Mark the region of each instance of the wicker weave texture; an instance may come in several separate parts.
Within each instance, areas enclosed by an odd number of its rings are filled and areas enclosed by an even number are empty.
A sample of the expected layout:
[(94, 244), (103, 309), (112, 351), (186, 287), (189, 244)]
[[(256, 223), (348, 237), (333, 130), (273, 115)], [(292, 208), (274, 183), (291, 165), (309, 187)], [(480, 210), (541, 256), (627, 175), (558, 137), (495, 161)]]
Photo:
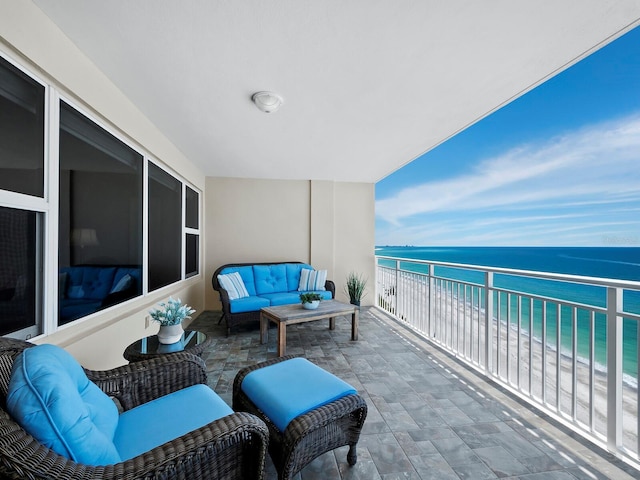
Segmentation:
[[(4, 395), (0, 399), (0, 478), (31, 479), (182, 479), (186, 480), (225, 479), (263, 479), (268, 441), (268, 430), (264, 423), (254, 415), (242, 412), (226, 416), (130, 460), (113, 465), (96, 467), (76, 463), (46, 448), (22, 429), (5, 411), (6, 399)], [(206, 372), (202, 359), (188, 353), (178, 353), (131, 364), (108, 371), (84, 371), (105, 393), (118, 399), (124, 411), (165, 394), (199, 383), (206, 383)], [(0, 338), (0, 355), (17, 356), (23, 349), (34, 345), (26, 342)]]
[(278, 473), (279, 480), (289, 480), (313, 460), (319, 456), (336, 448), (347, 445), (350, 447), (347, 458), (349, 464), (354, 465), (357, 460), (356, 447), (367, 413), (367, 405), (363, 398), (357, 394), (349, 395), (295, 418), (287, 427), (284, 432), (280, 432), (270, 419), (242, 392), (241, 385), (244, 377), (252, 371), (290, 359), (295, 356), (284, 356), (241, 369), (234, 379), (233, 392), (233, 410), (251, 413), (261, 418), (268, 427), (270, 436), (269, 445), (269, 452)]

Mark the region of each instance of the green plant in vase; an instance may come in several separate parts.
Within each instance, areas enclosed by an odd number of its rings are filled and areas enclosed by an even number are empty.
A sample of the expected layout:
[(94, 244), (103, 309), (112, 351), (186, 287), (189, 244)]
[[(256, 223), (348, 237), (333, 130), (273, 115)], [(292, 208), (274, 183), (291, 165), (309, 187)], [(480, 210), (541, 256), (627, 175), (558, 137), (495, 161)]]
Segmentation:
[(300, 294), (300, 299), (302, 303), (303, 308), (308, 309), (313, 309), (317, 308), (322, 298), (320, 294), (312, 292), (309, 292)]
[(360, 306), (361, 299), (366, 295), (365, 288), (367, 283), (367, 279), (363, 276), (356, 273), (352, 272), (347, 276), (347, 280), (345, 286), (345, 293), (350, 297), (350, 303), (355, 305)]

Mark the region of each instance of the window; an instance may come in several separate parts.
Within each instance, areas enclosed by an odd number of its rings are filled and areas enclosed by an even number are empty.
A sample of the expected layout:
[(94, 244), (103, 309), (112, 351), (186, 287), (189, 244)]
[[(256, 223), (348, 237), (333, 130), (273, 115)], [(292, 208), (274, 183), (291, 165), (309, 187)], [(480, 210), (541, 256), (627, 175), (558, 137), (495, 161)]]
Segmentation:
[(199, 194), (195, 191), (186, 185), (185, 192), (186, 205), (185, 220), (185, 278), (199, 274)]
[(28, 338), (42, 333), (42, 302), (40, 292), (41, 272), (41, 214), (34, 212), (10, 208), (0, 207), (0, 275), (0, 335), (12, 334), (12, 336), (20, 338)]
[(182, 183), (153, 163), (149, 162), (148, 173), (148, 277), (149, 292), (181, 280), (182, 234)]
[(138, 295), (142, 294), (142, 239), (143, 157), (138, 153), (65, 103), (61, 101), (60, 110), (59, 240), (59, 324), (63, 324)]
[[(45, 312), (58, 310), (57, 325), (63, 325), (111, 306), (144, 294), (145, 275), (149, 292), (199, 273), (200, 225), (199, 193), (179, 179), (144, 158), (143, 154), (125, 143), (65, 101), (59, 101), (55, 88), (46, 85), (0, 56), (0, 334), (26, 339), (56, 330), (56, 319), (45, 320)], [(143, 238), (145, 217), (147, 221), (148, 243), (146, 253), (147, 273), (142, 270), (145, 252)], [(58, 272), (52, 272), (47, 265), (55, 265), (48, 255), (58, 255)], [(54, 165), (58, 158), (58, 175), (50, 174), (50, 158)], [(59, 102), (59, 117), (52, 117), (54, 102)], [(57, 238), (51, 238), (49, 229), (54, 229), (57, 220)], [(143, 209), (146, 194), (148, 203), (147, 216)], [(145, 193), (145, 161), (148, 173)]]
[(40, 197), (44, 197), (44, 160), (45, 88), (5, 60), (0, 57), (0, 189)]
[[(43, 272), (42, 263), (43, 211), (35, 211), (33, 206), (39, 204), (45, 209), (44, 192), (45, 87), (5, 60), (0, 57), (0, 190), (12, 192), (12, 195), (3, 195), (10, 203), (0, 206), (0, 335), (9, 335), (19, 338), (29, 338), (43, 333), (42, 313), (43, 309), (43, 297), (42, 292)], [(39, 201), (25, 200), (22, 195), (38, 197)]]

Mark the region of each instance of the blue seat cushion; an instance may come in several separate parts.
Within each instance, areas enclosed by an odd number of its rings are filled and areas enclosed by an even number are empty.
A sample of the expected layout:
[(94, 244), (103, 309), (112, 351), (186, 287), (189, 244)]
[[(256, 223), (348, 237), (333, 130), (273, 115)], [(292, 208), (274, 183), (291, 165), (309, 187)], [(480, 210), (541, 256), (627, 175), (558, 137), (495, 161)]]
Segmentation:
[(54, 345), (41, 345), (25, 349), (14, 361), (7, 395), (7, 410), (22, 427), (42, 444), (59, 454), (76, 462), (92, 465), (105, 465), (120, 462), (120, 457), (113, 442), (113, 437), (118, 424), (118, 411), (113, 401), (93, 383), (87, 377), (82, 367), (69, 353)]
[(241, 388), (248, 398), (283, 432), (291, 421), (295, 418), (314, 409), (332, 402), (347, 395), (358, 393), (352, 386), (330, 373), (303, 358), (295, 358), (252, 371), (244, 378)]
[(277, 293), (265, 294), (261, 295), (261, 298), (265, 298), (269, 300), (271, 306), (287, 305), (292, 304), (301, 303), (300, 296), (299, 292), (283, 292), (281, 293)]
[(211, 389), (205, 385), (199, 384), (178, 391), (154, 400), (122, 413), (114, 437), (114, 444), (123, 461), (130, 459), (225, 416), (232, 414), (233, 410)]
[[(310, 293), (308, 292), (302, 292), (297, 291), (293, 292), (288, 292), (267, 294), (263, 294), (259, 297), (268, 299), (270, 303), (270, 306), (288, 305), (291, 304), (301, 303), (300, 296), (301, 293)], [(332, 299), (331, 292), (327, 291), (317, 291), (313, 293), (317, 293), (321, 295), (322, 299), (327, 300)]]
[(261, 308), (270, 306), (270, 302), (267, 298), (263, 298), (255, 296), (251, 296), (233, 300), (230, 300), (229, 304), (231, 313), (239, 313), (255, 311), (260, 310)]

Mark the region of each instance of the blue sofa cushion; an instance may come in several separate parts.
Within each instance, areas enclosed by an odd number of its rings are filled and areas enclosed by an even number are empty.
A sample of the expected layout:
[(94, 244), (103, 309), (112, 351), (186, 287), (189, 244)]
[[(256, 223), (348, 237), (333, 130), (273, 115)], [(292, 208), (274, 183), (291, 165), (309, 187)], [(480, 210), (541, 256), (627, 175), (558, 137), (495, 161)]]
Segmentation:
[(263, 294), (260, 298), (265, 298), (269, 300), (270, 306), (290, 305), (291, 304), (301, 303), (300, 296), (300, 292), (280, 292), (282, 293)]
[(276, 426), (280, 431), (284, 431), (290, 422), (298, 416), (350, 394), (358, 393), (352, 386), (330, 373), (303, 358), (295, 358), (252, 371), (244, 379), (241, 386), (242, 390), (252, 401)]
[(261, 308), (270, 306), (270, 301), (266, 298), (255, 296), (251, 296), (249, 297), (245, 297), (240, 299), (232, 300), (229, 303), (231, 313), (241, 313), (255, 311), (260, 310)]
[(220, 274), (228, 274), (234, 272), (238, 272), (242, 279), (249, 296), (256, 296), (256, 290), (254, 278), (253, 266), (249, 265), (250, 266), (230, 267), (226, 268), (221, 271)]
[[(271, 306), (289, 305), (292, 304), (301, 303), (300, 296), (301, 293), (310, 293), (308, 292), (302, 292), (297, 291), (293, 292), (284, 292), (280, 293), (264, 294), (259, 297), (264, 298), (269, 300)], [(321, 295), (322, 299), (327, 300), (331, 300), (331, 292), (327, 291), (317, 291), (313, 293), (317, 293)]]
[(114, 280), (114, 284), (109, 293), (114, 293), (121, 292), (127, 290), (131, 288), (135, 281), (131, 275), (125, 274), (118, 280)]
[(113, 437), (118, 424), (118, 411), (113, 401), (86, 377), (84, 370), (72, 356), (61, 348), (51, 345), (40, 345), (24, 350), (14, 361), (7, 399), (7, 410), (24, 429), (41, 443), (59, 454), (79, 463), (94, 465), (105, 465), (120, 462), (120, 457), (113, 442)]
[(255, 265), (253, 266), (256, 291), (257, 295), (281, 292), (288, 292), (287, 281), (286, 268), (285, 264), (275, 264), (273, 265)]
[(239, 273), (240, 272), (230, 272), (232, 273), (218, 275), (218, 281), (221, 287), (226, 290), (229, 298), (229, 300), (235, 300), (240, 298), (244, 298), (249, 296), (249, 294)]
[(82, 298), (90, 300), (102, 300), (108, 295), (113, 285), (113, 281), (116, 267), (98, 267), (87, 266), (83, 267), (71, 267), (64, 270), (70, 275), (67, 284), (67, 290), (69, 298)]
[(302, 263), (298, 264), (286, 264), (287, 286), (287, 291), (293, 292), (297, 290), (299, 285), (301, 270), (304, 269), (313, 269), (313, 267), (307, 264)]
[(123, 461), (133, 458), (156, 447), (223, 417), (233, 413), (232, 409), (211, 389), (205, 385), (199, 384), (178, 391), (154, 400), (122, 413), (114, 437), (114, 444)]

